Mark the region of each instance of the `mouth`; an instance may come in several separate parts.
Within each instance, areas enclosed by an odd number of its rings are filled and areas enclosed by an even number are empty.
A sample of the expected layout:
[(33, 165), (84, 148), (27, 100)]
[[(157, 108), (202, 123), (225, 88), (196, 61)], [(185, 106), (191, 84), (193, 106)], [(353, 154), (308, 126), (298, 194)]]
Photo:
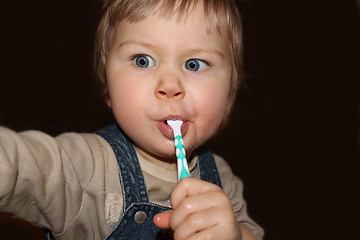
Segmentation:
[(181, 127), (181, 132), (182, 136), (185, 136), (187, 132), (189, 127), (189, 123), (187, 120), (177, 117), (167, 117), (167, 118), (157, 121), (157, 123), (158, 127), (163, 135), (167, 138), (171, 140), (175, 139), (174, 138), (173, 131), (171, 127), (169, 126), (167, 121), (170, 120), (179, 120), (183, 121), (183, 123)]

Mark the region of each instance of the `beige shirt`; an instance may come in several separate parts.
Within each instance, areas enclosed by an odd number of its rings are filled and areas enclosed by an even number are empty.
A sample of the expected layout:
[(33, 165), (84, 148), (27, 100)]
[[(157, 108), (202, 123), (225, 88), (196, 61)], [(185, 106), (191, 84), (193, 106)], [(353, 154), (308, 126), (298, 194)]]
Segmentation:
[[(28, 131), (21, 133), (16, 133), (8, 129), (0, 127), (0, 211), (10, 213), (33, 224), (51, 229), (55, 238), (68, 240), (75, 239), (103, 239), (111, 232), (122, 215), (123, 198), (119, 178), (117, 161), (111, 146), (100, 136), (93, 134), (66, 133), (54, 138), (41, 132), (35, 131)], [(150, 202), (156, 203), (166, 206), (170, 206), (170, 195), (177, 181), (177, 173), (176, 168), (169, 168), (147, 161), (138, 154), (140, 165), (142, 169), (149, 196)], [(226, 162), (215, 154), (215, 158), (225, 193), (229, 196), (238, 222), (244, 224), (258, 239), (262, 239), (263, 231), (248, 215), (246, 211), (246, 204), (242, 196), (243, 185), (240, 179), (234, 175)], [(192, 177), (200, 178), (195, 157), (189, 165)]]

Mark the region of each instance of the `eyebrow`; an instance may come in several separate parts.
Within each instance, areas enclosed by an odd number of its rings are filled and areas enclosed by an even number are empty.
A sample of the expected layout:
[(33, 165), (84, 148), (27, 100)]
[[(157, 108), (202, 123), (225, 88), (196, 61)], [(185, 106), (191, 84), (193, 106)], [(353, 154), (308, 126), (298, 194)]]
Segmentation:
[[(195, 48), (191, 49), (187, 49), (187, 51), (191, 54), (196, 54), (204, 52), (211, 54), (214, 54), (218, 56), (222, 59), (225, 59), (225, 55), (222, 52), (212, 48)], [(145, 47), (151, 49), (156, 49), (156, 46), (152, 44), (141, 41), (133, 40), (127, 40), (123, 42), (121, 42), (118, 46), (118, 48), (120, 48), (124, 46), (129, 44), (132, 45), (137, 45)]]
[(132, 40), (127, 40), (123, 42), (121, 42), (118, 46), (118, 48), (120, 48), (125, 45), (138, 45), (142, 46), (152, 49), (156, 48), (155, 47), (155, 46), (149, 43), (144, 42), (140, 41)]
[(215, 49), (205, 48), (202, 48), (198, 49), (191, 49), (187, 50), (192, 54), (195, 54), (205, 52), (210, 54), (219, 56), (221, 59), (225, 59), (225, 55), (221, 52)]

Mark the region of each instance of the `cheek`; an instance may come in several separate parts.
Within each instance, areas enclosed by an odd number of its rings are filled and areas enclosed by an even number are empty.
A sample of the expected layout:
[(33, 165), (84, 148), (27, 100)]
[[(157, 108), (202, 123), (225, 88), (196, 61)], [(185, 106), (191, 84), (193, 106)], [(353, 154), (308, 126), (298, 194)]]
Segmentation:
[(210, 88), (203, 90), (201, 95), (200, 93), (197, 98), (197, 115), (201, 125), (198, 127), (201, 127), (203, 131), (209, 130), (211, 132), (215, 132), (218, 127), (222, 121), (223, 117), (225, 113), (228, 96), (228, 92), (229, 92), (227, 88), (223, 86), (219, 86), (215, 85), (215, 87)]
[(137, 99), (135, 97), (134, 99), (134, 94), (130, 94), (134, 92), (134, 88), (133, 87), (130, 83), (125, 81), (121, 81), (120, 78), (109, 78), (108, 86), (109, 86), (110, 105), (114, 115), (118, 122), (122, 121), (126, 121), (128, 117), (135, 117), (131, 115), (135, 112), (130, 110), (137, 106), (137, 104), (133, 101)]
[(124, 105), (131, 104), (135, 98), (134, 97), (139, 90), (140, 92), (139, 86), (136, 86), (137, 81), (132, 78), (134, 77), (127, 73), (127, 71), (120, 67), (114, 64), (110, 64), (107, 70), (108, 82), (109, 93), (112, 107), (121, 107)]
[(214, 126), (216, 128), (219, 126), (222, 120), (225, 113), (227, 98), (222, 95), (213, 95), (210, 100), (206, 103), (205, 109), (208, 109), (208, 114), (207, 112), (206, 116), (208, 119)]

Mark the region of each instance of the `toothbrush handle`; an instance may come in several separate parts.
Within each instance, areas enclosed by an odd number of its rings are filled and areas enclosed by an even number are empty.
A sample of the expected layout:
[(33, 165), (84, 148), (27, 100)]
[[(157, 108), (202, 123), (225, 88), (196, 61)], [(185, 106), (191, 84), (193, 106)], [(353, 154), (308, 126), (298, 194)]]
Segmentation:
[(187, 164), (186, 159), (178, 159), (180, 158), (177, 159), (178, 163), (178, 180), (180, 180), (185, 177), (190, 177), (190, 176)]
[(190, 177), (190, 175), (186, 159), (186, 155), (184, 146), (183, 141), (181, 135), (177, 135), (175, 138), (176, 150), (177, 159), (178, 171), (178, 179), (180, 180), (184, 177)]

